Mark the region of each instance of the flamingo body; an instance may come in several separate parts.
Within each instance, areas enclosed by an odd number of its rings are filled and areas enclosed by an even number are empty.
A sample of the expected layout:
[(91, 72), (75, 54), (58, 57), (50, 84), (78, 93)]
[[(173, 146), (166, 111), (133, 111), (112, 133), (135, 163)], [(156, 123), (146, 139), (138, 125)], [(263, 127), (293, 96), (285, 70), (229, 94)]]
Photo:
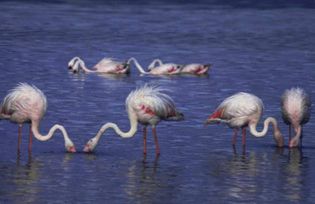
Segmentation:
[[(59, 125), (55, 125), (46, 136), (41, 135), (38, 130), (40, 121), (43, 117), (46, 111), (47, 107), (47, 101), (46, 97), (41, 90), (34, 86), (29, 85), (25, 83), (20, 83), (16, 88), (12, 89), (4, 99), (1, 105), (0, 109), (0, 119), (6, 119), (11, 121), (11, 122), (19, 124), (19, 127), (21, 127), (23, 123), (31, 123), (31, 128), (32, 132), (36, 138), (42, 141), (45, 141), (49, 139), (53, 136), (54, 131), (58, 129), (61, 130), (64, 136), (66, 149), (70, 152), (75, 152), (75, 148), (72, 142), (68, 136), (66, 131), (63, 126)], [(19, 143), (20, 141), (20, 128), (19, 130)], [(30, 144), (31, 142), (31, 136), (30, 138)], [(19, 151), (19, 145), (18, 148)]]
[(94, 73), (92, 72), (97, 73), (118, 74), (127, 74), (130, 72), (130, 68), (128, 64), (121, 62), (116, 61), (110, 58), (104, 58), (101, 60), (95, 65), (91, 69), (87, 68), (83, 60), (77, 57), (75, 57), (69, 61), (68, 66), (72, 68), (69, 68), (75, 73), (80, 71), (81, 70), (85, 71), (83, 72)]
[(141, 65), (140, 66), (139, 62), (133, 57), (127, 61), (127, 64), (129, 64), (132, 62), (134, 62), (134, 64), (141, 74), (161, 75), (174, 75), (179, 74), (182, 68), (182, 66), (177, 64), (171, 63), (167, 63), (163, 64), (160, 59), (153, 60), (153, 62), (149, 65), (148, 70), (149, 71), (145, 71)]
[(301, 126), (305, 124), (309, 121), (310, 117), (311, 101), (309, 97), (302, 88), (292, 88), (290, 89), (285, 91), (283, 95), (282, 94), (281, 104), (282, 116), (283, 120), (286, 124), (290, 126), (292, 125), (296, 133), (295, 137), (291, 140), (289, 145), (290, 147), (294, 147), (298, 145), (302, 132), (302, 128)]
[[(207, 74), (207, 73), (211, 66), (211, 64), (204, 64), (206, 65), (195, 63), (191, 63), (193, 64), (189, 64), (182, 66), (178, 73), (183, 74), (189, 74), (200, 75)], [(156, 68), (160, 67), (164, 64), (163, 63), (160, 59), (154, 59), (149, 66), (148, 70), (152, 71)]]
[(84, 151), (87, 152), (92, 152), (95, 148), (98, 143), (100, 138), (105, 131), (109, 128), (113, 128), (118, 135), (125, 138), (133, 137), (137, 130), (137, 124), (139, 123), (145, 126), (144, 137), (144, 153), (146, 153), (146, 129), (147, 125), (151, 125), (153, 130), (153, 134), (155, 138), (156, 148), (156, 154), (159, 155), (159, 145), (158, 145), (155, 127), (162, 120), (171, 120), (176, 121), (183, 120), (184, 118), (183, 114), (178, 112), (173, 101), (171, 97), (161, 92), (162, 90), (156, 87), (146, 85), (142, 87), (131, 92), (128, 96), (126, 100), (126, 108), (127, 110), (131, 128), (128, 132), (121, 131), (117, 125), (113, 123), (108, 123), (104, 124), (98, 132), (95, 137), (91, 138), (85, 146)]
[(246, 127), (249, 126), (251, 134), (257, 137), (263, 137), (267, 132), (269, 123), (272, 123), (274, 127), (274, 137), (278, 146), (283, 146), (283, 138), (278, 127), (277, 123), (275, 119), (271, 117), (267, 118), (264, 122), (264, 126), (263, 131), (259, 132), (255, 129), (261, 117), (263, 110), (263, 103), (261, 99), (254, 95), (248, 93), (240, 92), (225, 99), (218, 107), (214, 113), (210, 115), (206, 122), (207, 124), (216, 123), (225, 123), (231, 128), (238, 130), (239, 128), (243, 128), (243, 144), (245, 144), (245, 137)]
[(201, 64), (197, 64), (195, 63), (193, 64), (189, 64), (184, 66), (182, 70), (181, 68), (181, 73), (186, 74), (191, 74), (200, 75), (207, 74), (207, 73), (211, 66), (210, 64), (204, 64), (206, 65)]

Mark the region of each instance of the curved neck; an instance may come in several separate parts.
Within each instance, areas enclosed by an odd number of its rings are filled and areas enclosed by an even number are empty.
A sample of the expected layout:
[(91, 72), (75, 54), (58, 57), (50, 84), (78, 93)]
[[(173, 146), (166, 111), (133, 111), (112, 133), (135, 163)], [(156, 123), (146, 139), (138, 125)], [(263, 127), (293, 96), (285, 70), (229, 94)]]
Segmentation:
[(127, 64), (130, 64), (130, 62), (134, 62), (135, 65), (139, 71), (143, 74), (147, 74), (150, 72), (146, 72), (138, 62), (135, 58), (131, 57), (133, 58), (130, 58), (127, 62)]
[(291, 140), (290, 143), (294, 144), (298, 144), (299, 143), (302, 132), (302, 128), (299, 124), (297, 127), (294, 127), (296, 134)]
[(31, 129), (33, 133), (35, 138), (41, 141), (46, 141), (52, 138), (56, 130), (60, 130), (62, 132), (64, 139), (66, 148), (68, 145), (72, 145), (73, 147), (73, 143), (69, 137), (67, 132), (65, 128), (61, 125), (56, 124), (50, 129), (47, 135), (43, 135), (40, 133), (39, 132), (39, 123), (36, 121), (32, 121), (31, 128)]
[(68, 65), (69, 67), (74, 65), (76, 61), (81, 60), (79, 57), (76, 56), (74, 57), (69, 61)]
[(258, 132), (256, 128), (257, 128), (257, 123), (250, 123), (249, 126), (251, 134), (255, 136), (256, 137), (261, 137), (265, 136), (268, 130), (269, 123), (272, 123), (274, 131), (275, 134), (275, 131), (279, 131), (279, 130), (276, 119), (272, 117), (268, 117), (264, 122), (264, 126), (262, 131)]
[(128, 132), (124, 132), (114, 123), (107, 123), (102, 126), (94, 138), (95, 138), (97, 142), (95, 143), (97, 144), (99, 140), (106, 130), (110, 128), (113, 128), (116, 133), (117, 134), (122, 137), (124, 138), (128, 138), (133, 137), (137, 130), (137, 128), (138, 122), (137, 117), (135, 113), (129, 110), (128, 112), (128, 116), (130, 121), (130, 129)]
[(156, 64), (159, 66), (163, 65), (163, 62), (159, 59), (154, 59), (151, 63), (148, 68), (150, 70), (156, 67)]
[(85, 64), (83, 60), (78, 60), (77, 62), (79, 66), (84, 70), (82, 71), (89, 72), (96, 72), (93, 70), (91, 70), (85, 66)]

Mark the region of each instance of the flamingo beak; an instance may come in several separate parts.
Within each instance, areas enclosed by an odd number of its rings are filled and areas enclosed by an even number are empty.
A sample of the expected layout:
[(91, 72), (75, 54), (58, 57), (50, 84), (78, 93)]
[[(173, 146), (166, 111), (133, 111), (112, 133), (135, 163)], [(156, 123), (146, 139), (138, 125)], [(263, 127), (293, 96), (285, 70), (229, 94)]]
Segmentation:
[(75, 146), (70, 146), (72, 147), (69, 147), (67, 151), (70, 153), (75, 153), (76, 151)]

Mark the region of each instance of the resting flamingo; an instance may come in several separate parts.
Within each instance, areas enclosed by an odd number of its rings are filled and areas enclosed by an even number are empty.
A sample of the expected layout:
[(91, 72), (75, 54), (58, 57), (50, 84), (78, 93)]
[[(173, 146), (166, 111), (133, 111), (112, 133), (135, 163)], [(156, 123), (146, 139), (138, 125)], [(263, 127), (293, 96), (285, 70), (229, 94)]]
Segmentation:
[(263, 103), (261, 99), (254, 95), (249, 93), (239, 92), (225, 99), (218, 107), (214, 113), (210, 115), (208, 119), (206, 120), (206, 124), (215, 123), (226, 123), (229, 127), (234, 129), (234, 134), (232, 144), (235, 145), (236, 141), (237, 132), (239, 128), (242, 128), (242, 142), (244, 146), (246, 143), (246, 127), (249, 125), (250, 133), (256, 137), (261, 137), (265, 136), (268, 130), (269, 123), (272, 123), (273, 129), (274, 138), (276, 142), (277, 146), (282, 147), (284, 142), (283, 137), (279, 129), (276, 119), (272, 117), (268, 117), (264, 122), (264, 126), (262, 131), (260, 132), (256, 130), (259, 121), (263, 111)]
[(69, 61), (68, 66), (74, 73), (79, 72), (81, 68), (84, 72), (91, 73), (98, 73), (117, 74), (129, 74), (130, 70), (130, 68), (128, 64), (126, 63), (115, 61), (113, 59), (109, 58), (104, 58), (95, 65), (94, 65), (92, 69), (87, 68), (83, 60), (78, 57), (75, 57)]
[(156, 131), (156, 127), (158, 123), (162, 120), (172, 121), (176, 121), (183, 120), (184, 118), (183, 114), (178, 112), (173, 101), (171, 97), (166, 94), (162, 93), (160, 88), (148, 85), (144, 85), (144, 86), (131, 92), (126, 100), (126, 107), (130, 123), (130, 130), (126, 132), (121, 131), (117, 125), (113, 123), (107, 123), (102, 126), (97, 133), (95, 137), (91, 138), (87, 143), (84, 148), (84, 152), (92, 152), (95, 148), (104, 132), (109, 128), (113, 128), (116, 133), (120, 136), (124, 138), (129, 138), (134, 136), (137, 131), (138, 122), (143, 125), (144, 125), (143, 132), (144, 148), (143, 153), (146, 154), (146, 129), (148, 125), (151, 125), (156, 147), (156, 155), (160, 155), (160, 150), (157, 137)]
[[(211, 64), (205, 64), (191, 63), (193, 64), (188, 64), (183, 66), (181, 70), (180, 68), (180, 73), (183, 74), (189, 74), (200, 75), (207, 74), (207, 73), (211, 66)], [(158, 59), (156, 59), (149, 65), (148, 70), (152, 70), (158, 66), (162, 66), (163, 64), (162, 60)], [(155, 65), (158, 64), (157, 66)]]
[(40, 122), (44, 115), (46, 111), (47, 105), (47, 101), (46, 97), (41, 90), (34, 86), (24, 83), (20, 83), (19, 85), (10, 91), (3, 101), (0, 108), (0, 119), (6, 119), (18, 124), (18, 151), (20, 151), (21, 135), (21, 131), (23, 123), (30, 123), (30, 133), (28, 150), (31, 151), (32, 141), (32, 137), (31, 133), (33, 133), (35, 138), (41, 141), (46, 141), (50, 139), (53, 135), (56, 130), (60, 130), (62, 133), (64, 138), (66, 150), (69, 152), (75, 152), (75, 147), (73, 143), (69, 137), (66, 130), (63, 126), (57, 124), (52, 127), (49, 131), (47, 135), (42, 135), (39, 131), (39, 126)]
[[(288, 126), (289, 124), (289, 147), (295, 147), (299, 145), (299, 143), (302, 144), (302, 126), (308, 122), (310, 118), (310, 115), (311, 101), (309, 97), (302, 88), (292, 88), (290, 89), (285, 91), (282, 97), (281, 103), (282, 117), (284, 121)], [(295, 136), (291, 139), (291, 124), (293, 127), (295, 132)], [(300, 141), (301, 138), (301, 143)]]
[(157, 66), (156, 67), (154, 62), (153, 64), (154, 60), (149, 66), (149, 68), (150, 68), (148, 72), (144, 70), (142, 66), (139, 63), (134, 57), (131, 57), (127, 62), (127, 64), (131, 64), (129, 63), (134, 62), (134, 64), (141, 74), (161, 75), (172, 75), (179, 74), (181, 69), (182, 69), (182, 65), (180, 65), (172, 63), (161, 64)]

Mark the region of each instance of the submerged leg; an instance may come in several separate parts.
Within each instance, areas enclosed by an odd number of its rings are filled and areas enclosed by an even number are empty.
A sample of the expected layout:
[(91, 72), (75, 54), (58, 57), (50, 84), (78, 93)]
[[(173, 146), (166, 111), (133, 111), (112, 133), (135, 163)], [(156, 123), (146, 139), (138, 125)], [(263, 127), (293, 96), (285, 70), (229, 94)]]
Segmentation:
[(143, 128), (143, 146), (144, 144), (143, 154), (146, 155), (146, 149), (147, 151), (146, 144), (147, 129), (145, 125)]
[(303, 136), (303, 126), (301, 126), (301, 131), (300, 144), (300, 148), (302, 148), (302, 144)]
[(236, 128), (235, 127), (234, 132), (232, 140), (232, 145), (235, 146), (237, 137), (238, 129)]
[(20, 152), (21, 137), (22, 128), (22, 124), (18, 124), (18, 138), (17, 151)]
[(157, 156), (160, 155), (160, 150), (157, 136), (156, 132), (156, 128), (154, 127), (153, 126), (152, 130), (155, 142), (156, 150), (156, 154)]
[(28, 152), (31, 152), (32, 148), (32, 133), (31, 126), (30, 124), (29, 133), (29, 139)]
[(291, 125), (289, 123), (289, 142), (291, 139)]
[(245, 145), (246, 145), (246, 129), (244, 126), (242, 129), (242, 144)]

